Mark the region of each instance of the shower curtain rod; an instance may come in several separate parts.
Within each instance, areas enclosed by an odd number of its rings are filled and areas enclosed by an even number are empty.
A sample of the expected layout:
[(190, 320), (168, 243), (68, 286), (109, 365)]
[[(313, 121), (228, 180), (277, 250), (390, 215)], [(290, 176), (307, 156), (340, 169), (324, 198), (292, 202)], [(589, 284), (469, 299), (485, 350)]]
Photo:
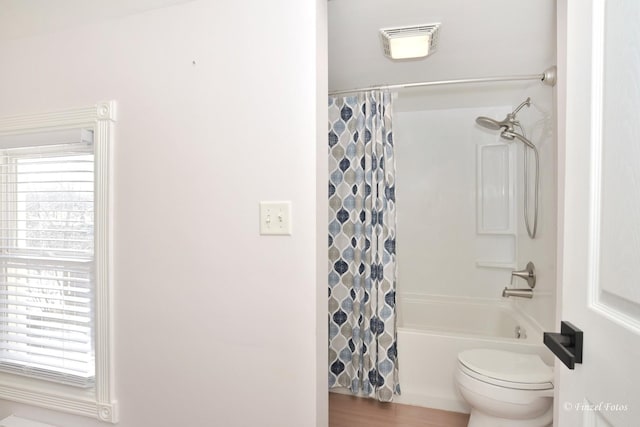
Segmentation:
[(541, 80), (545, 85), (554, 86), (556, 82), (556, 67), (552, 66), (540, 74), (493, 77), (463, 79), (434, 81), (410, 83), (389, 85), (381, 85), (362, 88), (331, 91), (329, 93), (330, 96), (364, 91), (377, 90), (391, 90), (421, 87), (435, 86), (453, 84), (483, 83), (490, 82), (509, 81), (532, 80)]

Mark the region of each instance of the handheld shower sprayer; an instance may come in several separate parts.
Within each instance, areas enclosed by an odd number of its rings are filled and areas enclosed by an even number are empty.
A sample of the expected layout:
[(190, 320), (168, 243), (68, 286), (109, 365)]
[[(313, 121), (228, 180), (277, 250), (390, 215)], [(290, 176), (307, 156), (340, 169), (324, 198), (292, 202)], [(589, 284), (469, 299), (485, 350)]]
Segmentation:
[[(496, 120), (485, 116), (480, 116), (476, 118), (476, 123), (480, 126), (487, 129), (500, 131), (500, 137), (507, 140), (512, 141), (516, 139), (525, 144), (525, 146), (534, 151), (535, 159), (535, 178), (534, 201), (535, 205), (534, 210), (533, 227), (530, 227), (529, 220), (529, 186), (528, 165), (527, 152), (525, 148), (524, 155), (524, 216), (527, 232), (530, 238), (535, 238), (537, 229), (538, 207), (539, 167), (539, 155), (536, 147), (524, 134), (524, 130), (516, 116), (519, 111), (526, 106), (530, 108), (531, 102), (530, 96), (501, 121)], [(516, 132), (517, 127), (521, 133)]]
[(533, 150), (537, 150), (534, 144), (522, 135), (521, 135), (517, 133), (506, 130), (502, 132), (501, 136), (506, 139), (511, 140), (515, 138), (519, 139), (522, 142), (527, 146)]

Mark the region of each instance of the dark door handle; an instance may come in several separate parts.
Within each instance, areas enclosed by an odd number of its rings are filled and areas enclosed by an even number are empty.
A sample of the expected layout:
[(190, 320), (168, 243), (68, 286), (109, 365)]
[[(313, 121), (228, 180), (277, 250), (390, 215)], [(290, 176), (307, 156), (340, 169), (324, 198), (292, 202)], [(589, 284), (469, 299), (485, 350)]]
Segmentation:
[(555, 333), (545, 332), (543, 335), (543, 342), (568, 368), (573, 370), (576, 363), (582, 363), (583, 343), (583, 332), (569, 322), (561, 321), (561, 333)]

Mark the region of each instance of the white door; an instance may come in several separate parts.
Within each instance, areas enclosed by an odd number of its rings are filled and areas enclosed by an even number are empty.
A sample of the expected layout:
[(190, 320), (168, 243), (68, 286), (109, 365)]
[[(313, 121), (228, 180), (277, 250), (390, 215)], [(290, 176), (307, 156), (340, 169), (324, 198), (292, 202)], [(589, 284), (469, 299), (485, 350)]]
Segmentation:
[[(559, 278), (560, 282), (559, 317), (584, 331), (583, 362), (570, 371), (556, 358), (555, 425), (561, 427), (586, 426), (640, 426), (640, 0), (558, 0), (560, 82), (558, 87), (559, 125), (560, 159), (559, 181), (564, 205), (561, 215)], [(568, 31), (563, 34), (564, 22)]]

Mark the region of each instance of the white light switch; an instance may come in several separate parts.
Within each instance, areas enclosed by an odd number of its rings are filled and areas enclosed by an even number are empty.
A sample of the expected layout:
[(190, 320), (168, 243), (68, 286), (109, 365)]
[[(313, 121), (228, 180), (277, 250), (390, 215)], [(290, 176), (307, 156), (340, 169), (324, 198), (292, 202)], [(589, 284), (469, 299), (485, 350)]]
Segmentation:
[(291, 201), (264, 201), (260, 203), (260, 235), (292, 235), (291, 224)]

